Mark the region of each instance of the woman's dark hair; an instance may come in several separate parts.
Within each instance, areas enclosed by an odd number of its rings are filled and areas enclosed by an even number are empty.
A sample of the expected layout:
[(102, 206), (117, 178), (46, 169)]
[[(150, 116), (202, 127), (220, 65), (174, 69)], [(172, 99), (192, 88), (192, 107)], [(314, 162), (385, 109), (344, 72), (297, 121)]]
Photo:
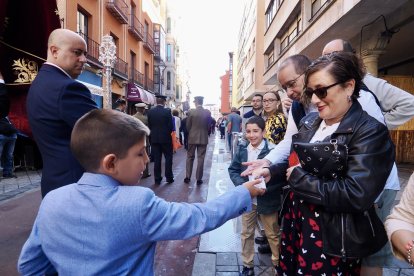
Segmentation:
[(356, 80), (355, 81), (355, 85), (353, 93), (351, 97), (354, 101), (359, 97), (359, 93), (362, 84), (362, 80), (365, 75), (365, 69), (361, 60), (354, 54), (347, 52), (334, 52), (328, 55), (324, 55), (315, 60), (307, 69), (305, 72), (305, 87), (307, 87), (308, 81), (310, 76), (316, 72), (321, 71), (319, 70), (327, 69), (328, 73), (331, 74), (334, 79), (334, 82), (341, 82), (340, 86), (344, 87), (346, 85), (344, 83), (352, 79)]
[(252, 116), (254, 117), (250, 117), (247, 121), (245, 125), (246, 128), (248, 124), (256, 124), (263, 132), (265, 128), (265, 122), (263, 118), (259, 116)]
[(174, 116), (177, 116), (178, 118), (179, 114), (178, 110), (174, 109), (172, 112), (173, 117)]

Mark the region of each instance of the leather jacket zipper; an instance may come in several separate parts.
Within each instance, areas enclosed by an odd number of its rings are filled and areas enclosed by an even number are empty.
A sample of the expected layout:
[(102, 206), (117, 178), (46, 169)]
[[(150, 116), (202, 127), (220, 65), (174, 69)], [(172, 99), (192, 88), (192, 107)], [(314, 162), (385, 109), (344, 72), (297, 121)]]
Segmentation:
[(346, 261), (346, 257), (345, 242), (345, 228), (344, 215), (345, 214), (341, 213), (341, 222), (342, 238), (341, 236), (342, 242), (341, 257), (344, 262)]
[(284, 216), (282, 216), (282, 213), (284, 209), (284, 206), (286, 198), (289, 196), (289, 192), (285, 192), (285, 190), (290, 189), (290, 185), (286, 185), (282, 187), (282, 193), (285, 193), (285, 194), (283, 198), (280, 211), (279, 212), (279, 217), (281, 218), (280, 225), (279, 230), (280, 228), (280, 232), (282, 231), (283, 227), (284, 220)]
[(375, 235), (375, 231), (368, 211), (364, 211), (364, 215), (366, 216), (368, 220), (372, 231), (373, 237), (377, 236)]

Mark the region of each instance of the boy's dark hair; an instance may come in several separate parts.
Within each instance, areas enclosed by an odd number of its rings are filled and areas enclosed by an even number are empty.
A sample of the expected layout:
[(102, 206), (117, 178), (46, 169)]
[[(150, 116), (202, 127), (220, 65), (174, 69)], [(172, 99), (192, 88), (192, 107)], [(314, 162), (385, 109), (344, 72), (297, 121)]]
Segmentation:
[(173, 117), (174, 116), (177, 116), (178, 118), (179, 114), (179, 111), (174, 109), (172, 112)]
[(258, 93), (257, 93), (252, 96), (254, 97), (261, 97), (259, 98), (263, 99), (263, 95)]
[(263, 118), (259, 116), (253, 116), (249, 118), (245, 124), (245, 126), (246, 128), (248, 124), (256, 124), (263, 132), (265, 128), (265, 122)]
[(139, 142), (145, 140), (145, 137), (149, 135), (150, 131), (141, 121), (134, 117), (117, 111), (100, 109), (94, 109), (83, 116), (76, 122), (71, 135), (71, 149), (75, 157), (87, 172), (95, 172), (99, 169), (100, 163), (103, 157), (111, 153), (122, 159), (126, 156), (129, 149)]

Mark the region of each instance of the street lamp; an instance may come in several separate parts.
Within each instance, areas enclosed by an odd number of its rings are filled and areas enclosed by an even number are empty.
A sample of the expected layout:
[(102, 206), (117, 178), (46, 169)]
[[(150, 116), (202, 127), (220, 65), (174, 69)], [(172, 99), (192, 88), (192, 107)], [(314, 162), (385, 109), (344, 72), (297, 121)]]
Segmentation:
[(111, 85), (112, 77), (111, 73), (117, 59), (116, 54), (116, 45), (114, 44), (112, 36), (108, 35), (102, 36), (102, 42), (99, 48), (99, 60), (103, 65), (105, 69), (102, 74), (105, 76), (106, 83), (104, 87), (104, 108), (112, 109), (112, 100)]
[(163, 78), (164, 71), (166, 68), (166, 67), (165, 63), (161, 61), (163, 63), (158, 64), (159, 72), (159, 91), (158, 91), (161, 96), (162, 94), (162, 87), (164, 84), (164, 76)]

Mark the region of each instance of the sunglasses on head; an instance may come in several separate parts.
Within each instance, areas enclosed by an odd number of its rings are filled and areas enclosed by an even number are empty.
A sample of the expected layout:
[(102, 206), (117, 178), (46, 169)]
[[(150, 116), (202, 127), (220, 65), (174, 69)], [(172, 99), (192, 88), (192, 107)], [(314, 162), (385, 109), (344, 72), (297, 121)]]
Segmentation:
[(314, 93), (319, 99), (322, 99), (326, 97), (327, 95), (328, 89), (339, 84), (344, 83), (342, 82), (337, 82), (333, 84), (325, 87), (321, 87), (314, 89), (307, 87), (304, 91), (305, 95), (310, 98), (311, 98)]

